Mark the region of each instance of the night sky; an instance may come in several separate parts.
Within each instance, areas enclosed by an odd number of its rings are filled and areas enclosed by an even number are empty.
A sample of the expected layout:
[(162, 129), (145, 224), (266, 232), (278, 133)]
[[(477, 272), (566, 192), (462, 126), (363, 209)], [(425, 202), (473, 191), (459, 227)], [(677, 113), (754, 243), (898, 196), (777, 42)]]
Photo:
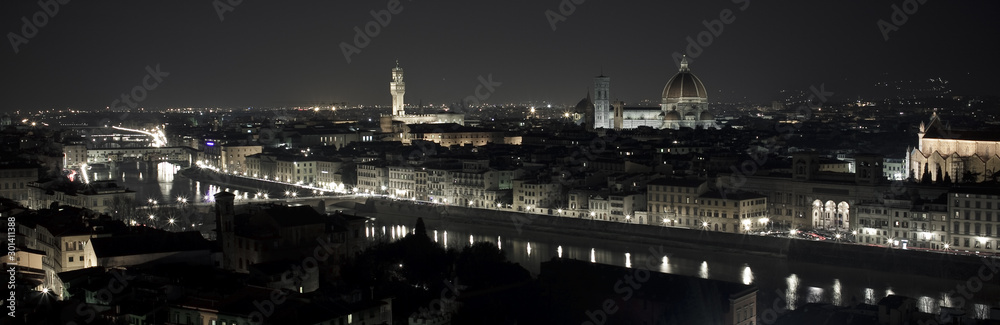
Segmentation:
[(487, 102), (547, 101), (570, 104), (584, 97), (594, 77), (602, 72), (612, 77), (612, 97), (631, 102), (658, 99), (663, 86), (678, 69), (670, 54), (685, 51), (688, 41), (707, 29), (702, 21), (719, 19), (721, 11), (732, 10), (734, 19), (693, 62), (690, 68), (704, 81), (713, 102), (747, 100), (765, 103), (779, 98), (781, 89), (802, 90), (821, 84), (844, 99), (860, 95), (880, 95), (872, 85), (877, 81), (939, 77), (949, 80), (956, 94), (997, 95), (1000, 51), (1000, 2), (993, 0), (946, 1), (926, 0), (886, 41), (876, 22), (884, 20), (892, 24), (893, 4), (903, 6), (903, 0), (826, 1), (708, 1), (700, 0), (630, 1), (586, 0), (552, 30), (546, 11), (559, 12), (560, 0), (506, 1), (402, 0), (400, 12), (348, 63), (339, 45), (354, 43), (355, 29), (375, 20), (369, 12), (387, 10), (388, 1), (242, 1), (221, 20), (211, 1), (69, 1), (14, 54), (9, 33), (21, 34), (23, 16), (29, 17), (42, 10), (37, 1), (11, 0), (0, 3), (6, 42), (0, 50), (3, 86), (0, 98), (0, 111), (58, 108), (96, 109), (108, 106), (123, 93), (141, 84), (148, 66), (160, 65), (160, 70), (169, 74), (139, 105), (152, 108), (193, 107), (296, 106), (342, 102), (389, 105), (390, 70), (397, 58), (406, 70), (407, 103), (451, 103), (473, 94), (480, 75), (501, 83)]

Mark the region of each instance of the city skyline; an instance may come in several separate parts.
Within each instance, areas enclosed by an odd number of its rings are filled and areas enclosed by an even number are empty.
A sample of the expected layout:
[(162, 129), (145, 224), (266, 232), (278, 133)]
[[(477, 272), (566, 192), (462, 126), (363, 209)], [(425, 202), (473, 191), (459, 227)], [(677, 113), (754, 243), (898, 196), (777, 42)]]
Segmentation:
[[(387, 106), (392, 100), (384, 85), (396, 60), (408, 71), (408, 105), (457, 103), (473, 93), (483, 78), (501, 84), (485, 103), (535, 102), (572, 105), (591, 91), (593, 77), (604, 73), (612, 78), (611, 97), (633, 103), (655, 99), (677, 68), (676, 54), (688, 54), (692, 68), (705, 81), (711, 102), (768, 102), (781, 99), (780, 90), (800, 91), (814, 84), (825, 84), (843, 98), (892, 96), (876, 83), (940, 78), (948, 81), (952, 95), (996, 96), (996, 44), (981, 40), (996, 38), (999, 23), (987, 16), (994, 3), (893, 1), (850, 4), (761, 3), (737, 0), (718, 3), (681, 2), (634, 5), (568, 1), (512, 4), (425, 3), (409, 2), (259, 4), (217, 1), (211, 3), (142, 5), (123, 2), (84, 5), (54, 2), (4, 4), (8, 48), (0, 52), (5, 67), (2, 111), (72, 108), (97, 109), (110, 106), (158, 70), (157, 85), (144, 85), (145, 98), (135, 106), (151, 108), (194, 107), (300, 106), (344, 103)], [(32, 20), (43, 22), (32, 31), (21, 18)], [(370, 24), (369, 36), (354, 38)], [(693, 48), (688, 41), (708, 40)]]

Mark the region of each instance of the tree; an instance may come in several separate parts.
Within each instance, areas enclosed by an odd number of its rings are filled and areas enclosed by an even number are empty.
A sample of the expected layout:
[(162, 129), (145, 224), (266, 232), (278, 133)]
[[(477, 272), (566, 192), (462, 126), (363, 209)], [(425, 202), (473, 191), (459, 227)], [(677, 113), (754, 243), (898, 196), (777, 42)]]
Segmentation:
[(949, 173), (946, 172), (944, 178), (944, 183), (948, 184), (952, 184), (953, 183)]
[(425, 225), (423, 220), (422, 217), (418, 217), (415, 227), (415, 233), (417, 236), (428, 237)]
[(937, 164), (936, 173), (935, 183), (939, 183), (943, 181), (943, 178), (942, 169), (940, 165), (941, 164)]
[(923, 169), (923, 172), (920, 180), (922, 184), (931, 184), (932, 178), (929, 168), (928, 164), (926, 162)]
[(963, 173), (962, 178), (962, 182), (971, 183), (975, 183), (978, 179), (978, 175), (979, 177), (980, 173), (975, 173), (971, 171), (967, 170)]

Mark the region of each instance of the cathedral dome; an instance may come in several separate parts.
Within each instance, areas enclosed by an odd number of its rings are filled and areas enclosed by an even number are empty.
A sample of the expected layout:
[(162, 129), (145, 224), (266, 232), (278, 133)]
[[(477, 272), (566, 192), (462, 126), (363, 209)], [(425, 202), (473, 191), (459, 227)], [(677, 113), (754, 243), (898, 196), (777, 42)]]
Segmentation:
[(690, 72), (687, 59), (684, 57), (681, 62), (681, 66), (679, 72), (671, 78), (664, 88), (662, 95), (663, 99), (698, 98), (707, 99), (707, 91), (700, 79)]
[(702, 120), (714, 120), (715, 118), (713, 114), (706, 110), (702, 112), (699, 119)]
[(664, 120), (669, 120), (673, 121), (676, 120), (680, 120), (680, 114), (676, 111), (670, 111), (669, 113), (668, 111), (664, 117)]

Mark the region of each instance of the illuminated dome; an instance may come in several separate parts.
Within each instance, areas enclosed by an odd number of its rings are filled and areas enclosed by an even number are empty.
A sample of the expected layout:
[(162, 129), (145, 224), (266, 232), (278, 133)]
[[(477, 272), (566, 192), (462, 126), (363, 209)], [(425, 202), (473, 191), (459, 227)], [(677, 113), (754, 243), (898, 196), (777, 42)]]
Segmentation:
[(714, 120), (715, 118), (713, 114), (706, 110), (702, 112), (699, 119), (702, 120)]
[(680, 114), (676, 111), (670, 111), (664, 116), (664, 120), (669, 120), (673, 121), (676, 120), (680, 120)]
[(682, 98), (698, 98), (707, 99), (707, 92), (705, 87), (698, 77), (691, 73), (687, 62), (686, 55), (682, 60), (680, 70), (666, 85), (662, 93), (663, 100), (671, 99), (676, 100)]

